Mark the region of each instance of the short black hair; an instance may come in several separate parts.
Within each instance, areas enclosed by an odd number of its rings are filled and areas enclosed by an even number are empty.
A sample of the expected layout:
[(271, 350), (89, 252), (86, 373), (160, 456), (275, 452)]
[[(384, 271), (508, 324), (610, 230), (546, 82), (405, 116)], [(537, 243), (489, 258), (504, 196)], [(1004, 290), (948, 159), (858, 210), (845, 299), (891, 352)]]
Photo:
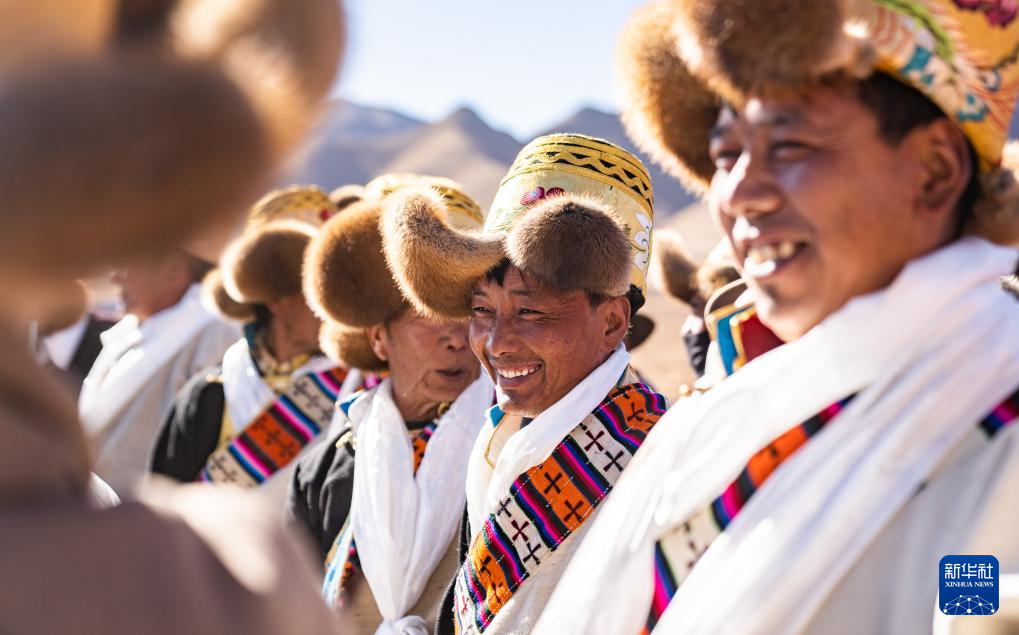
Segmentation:
[[(875, 72), (868, 78), (857, 83), (857, 94), (860, 101), (877, 119), (880, 137), (889, 145), (898, 145), (912, 130), (942, 118), (948, 118), (944, 111), (919, 90), (881, 72)], [(981, 187), (978, 156), (967, 137), (966, 142), (972, 168), (969, 180), (956, 206), (956, 237), (961, 234), (971, 218), (974, 207), (982, 192)]]

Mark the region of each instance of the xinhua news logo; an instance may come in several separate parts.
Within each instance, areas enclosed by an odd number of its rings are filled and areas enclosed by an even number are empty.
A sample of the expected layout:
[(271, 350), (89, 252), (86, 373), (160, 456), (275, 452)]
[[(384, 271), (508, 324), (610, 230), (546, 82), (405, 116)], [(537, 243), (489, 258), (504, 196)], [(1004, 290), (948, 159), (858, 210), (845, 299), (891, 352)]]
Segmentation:
[(940, 584), (939, 607), (942, 612), (948, 615), (991, 615), (997, 612), (999, 607), (999, 576), (998, 561), (994, 556), (984, 555), (971, 556), (965, 555), (949, 555), (940, 560)]

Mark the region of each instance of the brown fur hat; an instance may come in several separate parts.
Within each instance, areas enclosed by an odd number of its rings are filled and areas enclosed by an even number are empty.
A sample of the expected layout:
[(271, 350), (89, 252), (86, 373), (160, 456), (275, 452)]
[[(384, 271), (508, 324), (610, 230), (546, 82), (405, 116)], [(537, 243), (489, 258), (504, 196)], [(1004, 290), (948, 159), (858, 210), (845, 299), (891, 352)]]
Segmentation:
[[(924, 38), (930, 29), (945, 31), (962, 48), (982, 38), (978, 19), (958, 29), (947, 28), (939, 20), (954, 20), (950, 8), (933, 17), (933, 27), (917, 26), (913, 13), (868, 0), (665, 0), (638, 10), (624, 29), (618, 52), (618, 74), (622, 91), (622, 121), (637, 144), (692, 191), (703, 195), (715, 170), (708, 154), (708, 136), (723, 101), (738, 105), (751, 95), (766, 96), (786, 94), (804, 89), (832, 77), (865, 78), (877, 70), (897, 66), (891, 58), (899, 53), (884, 51), (879, 47), (900, 45), (901, 35), (917, 28)], [(1002, 113), (1014, 109), (1005, 90), (984, 100), (991, 114), (982, 121), (955, 118), (981, 158), (983, 194), (974, 209), (974, 217), (967, 231), (1005, 245), (1019, 241), (1019, 190), (1012, 172), (1019, 164), (1006, 148), (1002, 157), (1003, 130), (992, 129)], [(931, 87), (917, 80), (925, 73), (895, 77), (921, 91), (952, 117), (961, 108), (947, 102), (956, 91), (933, 92)], [(967, 85), (980, 73), (943, 60), (937, 61), (951, 68), (952, 78), (940, 78), (933, 84), (952, 82), (973, 93)]]
[(696, 303), (699, 299), (699, 292), (697, 282), (697, 273), (698, 267), (688, 255), (682, 245), (682, 241), (678, 233), (671, 231), (664, 231), (656, 234), (655, 250), (666, 290), (671, 296), (684, 303), (691, 305)]
[(308, 224), (298, 221), (272, 221), (245, 233), (231, 244), (222, 256), (220, 263), (223, 285), (229, 296), (236, 302), (249, 305), (259, 305), (281, 298), (302, 293), (302, 267), (305, 253), (316, 231)]
[(404, 294), (422, 314), (440, 319), (462, 319), (471, 316), (470, 299), (477, 281), (505, 259), (556, 291), (580, 291), (610, 297), (628, 295), (636, 312), (643, 299), (653, 220), (653, 195), (646, 169), (631, 153), (604, 140), (573, 134), (553, 134), (536, 138), (520, 152), (500, 186), (482, 229), (478, 218), (430, 191), (417, 188), (404, 188), (388, 197), (382, 223), (386, 258)]
[(320, 332), (319, 341), (321, 350), (330, 358), (350, 368), (355, 368), (365, 371), (382, 371), (388, 368), (388, 364), (376, 356), (372, 348), (364, 328), (345, 326), (339, 323), (327, 320), (323, 322)]
[(505, 258), (550, 287), (559, 290), (581, 290), (608, 296), (624, 295), (629, 288), (630, 274), (629, 243), (623, 230), (609, 213), (590, 197), (565, 195), (551, 198), (535, 206), (506, 234), (470, 233), (453, 228), (446, 217), (447, 209), (439, 196), (427, 192), (407, 190), (390, 197), (383, 223), (387, 259), (402, 290), (420, 312), (437, 318), (460, 319), (470, 317), (470, 298), (477, 281)]
[(246, 323), (254, 321), (256, 317), (254, 306), (239, 302), (229, 295), (223, 284), (223, 278), (221, 270), (217, 267), (207, 273), (202, 282), (202, 302), (205, 307), (217, 313), (225, 319)]
[(320, 318), (333, 321), (349, 327), (365, 327), (382, 323), (399, 313), (407, 306), (388, 269), (382, 251), (382, 238), (379, 225), (382, 210), (381, 203), (374, 201), (363, 201), (352, 205), (324, 225), (307, 250), (304, 268), (303, 289), (309, 304)]
[[(5, 141), (0, 157), (0, 197), (4, 202), (4, 238), (0, 238), (0, 293), (48, 293), (45, 282), (85, 275), (120, 259), (144, 257), (155, 250), (183, 242), (198, 229), (227, 224), (254, 199), (277, 163), (313, 120), (319, 100), (331, 87), (342, 42), (341, 16), (337, 0), (180, 0), (160, 29), (124, 48), (114, 48), (116, 3), (57, 1), (28, 3), (3, 22), (12, 29), (55, 35), (45, 46), (17, 51), (23, 63), (0, 76), (0, 131)], [(83, 23), (66, 28), (80, 12), (79, 6), (98, 9), (82, 17)], [(0, 53), (18, 45), (5, 39)]]

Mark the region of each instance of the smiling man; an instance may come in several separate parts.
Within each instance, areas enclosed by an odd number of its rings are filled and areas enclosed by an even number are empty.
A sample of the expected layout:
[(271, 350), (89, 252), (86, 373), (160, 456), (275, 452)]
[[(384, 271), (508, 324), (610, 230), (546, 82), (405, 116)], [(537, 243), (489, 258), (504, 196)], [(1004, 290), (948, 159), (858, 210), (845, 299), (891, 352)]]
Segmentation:
[(609, 142), (577, 135), (553, 135), (536, 139), (521, 151), (501, 185), (481, 234), (469, 234), (452, 229), (428, 198), (412, 194), (394, 197), (384, 216), (386, 257), (405, 294), (423, 312), (442, 319), (470, 318), (470, 346), (497, 387), (497, 402), (473, 448), (467, 474), (467, 511), (461, 538), (461, 562), (437, 625), (437, 633), (528, 633), (592, 519), (630, 459), (665, 409), (665, 400), (637, 379), (623, 343), (632, 315), (643, 304), (653, 215), (651, 186), (646, 169), (635, 157)]
[[(706, 193), (711, 214), (741, 265), (748, 292), (721, 315), (741, 367), (715, 389), (680, 400), (665, 417), (619, 485), (554, 594), (537, 633), (930, 633), (931, 619), (955, 597), (938, 597), (940, 560), (951, 554), (996, 555), (1002, 574), (1019, 570), (1014, 507), (1019, 493), (1019, 337), (1019, 303), (999, 289), (999, 277), (1015, 269), (1018, 254), (1012, 246), (1019, 236), (1015, 177), (1001, 162), (1019, 80), (1019, 21), (991, 19), (989, 4), (942, 0), (780, 1), (697, 1), (654, 5), (639, 13), (623, 37), (622, 57), (629, 129), (688, 185)], [(780, 336), (769, 348), (749, 353), (740, 337), (753, 322)]]

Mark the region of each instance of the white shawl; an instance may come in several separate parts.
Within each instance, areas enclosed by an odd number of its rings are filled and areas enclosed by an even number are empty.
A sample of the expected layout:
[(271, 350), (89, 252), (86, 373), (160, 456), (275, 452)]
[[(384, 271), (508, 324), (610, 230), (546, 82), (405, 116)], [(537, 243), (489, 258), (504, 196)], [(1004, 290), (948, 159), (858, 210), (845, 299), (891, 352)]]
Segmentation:
[(383, 619), (377, 633), (428, 635), (422, 617), (405, 614), (419, 599), (427, 582), (456, 532), (464, 502), (464, 482), (469, 451), (493, 398), (493, 385), (484, 374), (462, 393), (438, 421), (416, 475), (413, 468), (413, 452), (405, 424), (393, 400), (391, 380), (387, 379), (351, 405), (349, 412), (356, 440), (356, 454), (350, 524), (362, 569)]
[(127, 315), (115, 325), (100, 335), (103, 347), (83, 384), (79, 400), (79, 412), (86, 434), (92, 436), (106, 428), (158, 371), (181, 350), (207, 325), (218, 319), (201, 305), (199, 285), (192, 285), (177, 304), (154, 315), (140, 324), (136, 316)]
[(836, 419), (777, 470), (710, 547), (682, 585), (655, 629), (661, 633), (797, 633), (804, 629), (832, 589), (938, 464), (974, 429), (975, 423), (1014, 389), (1019, 375), (1019, 303), (999, 289), (998, 277), (1015, 269), (1018, 252), (968, 237), (907, 265), (889, 288), (853, 300), (799, 340), (760, 357), (708, 393), (681, 400), (664, 416), (620, 481), (555, 592), (536, 633), (637, 632), (646, 620), (652, 592), (653, 543), (711, 502), (736, 477), (752, 455), (774, 439), (835, 401), (858, 394)]
[(602, 402), (618, 381), (629, 363), (630, 355), (622, 344), (603, 363), (561, 399), (539, 415), (527, 426), (514, 433), (508, 440), (500, 453), (494, 470), (485, 459), (485, 452), (495, 428), (489, 426), (478, 435), (471, 454), (467, 475), (467, 504), (472, 536), (478, 532), (490, 512), (508, 492), (511, 484), (519, 475), (548, 458), (561, 441)]
[[(247, 339), (243, 337), (228, 348), (224, 355), (222, 367), (224, 396), (227, 410), (235, 434), (239, 433), (276, 400), (278, 395), (264, 380), (253, 360)], [(337, 363), (321, 355), (316, 355), (291, 373), (292, 381), (307, 374), (323, 372), (337, 367)], [(342, 389), (337, 401), (341, 401), (348, 396)]]

